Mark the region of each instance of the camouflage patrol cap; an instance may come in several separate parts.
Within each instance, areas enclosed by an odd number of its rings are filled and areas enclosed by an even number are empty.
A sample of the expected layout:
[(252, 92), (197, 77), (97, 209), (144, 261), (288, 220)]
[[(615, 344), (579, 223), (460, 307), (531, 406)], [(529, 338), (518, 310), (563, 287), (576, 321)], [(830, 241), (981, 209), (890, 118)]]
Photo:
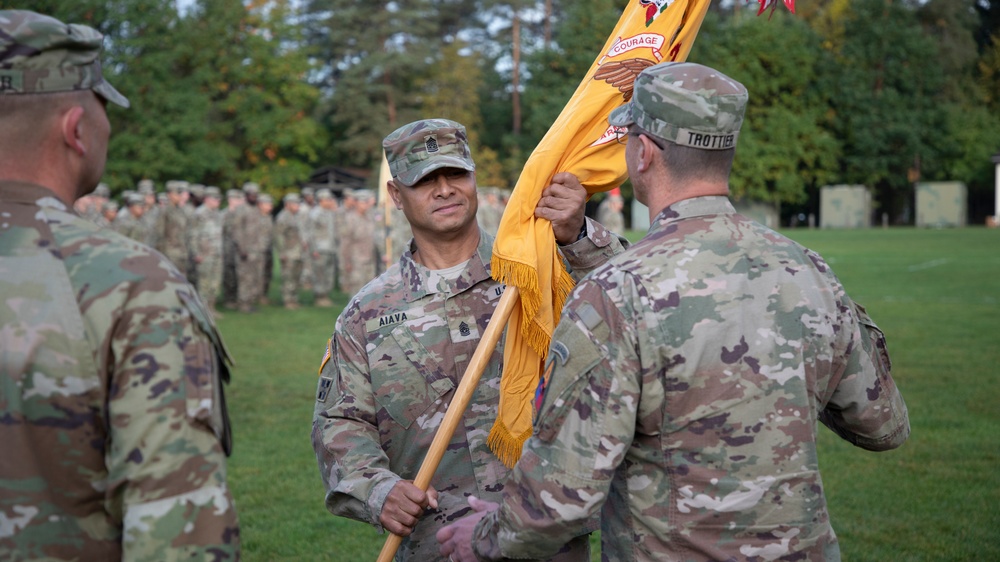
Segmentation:
[(138, 193), (145, 195), (146, 194), (151, 194), (155, 192), (154, 182), (149, 179), (143, 179), (138, 182), (137, 187)]
[(131, 196), (136, 194), (137, 193), (133, 190), (124, 190), (120, 195), (123, 201), (124, 200), (125, 200)]
[(204, 188), (204, 196), (219, 199), (221, 198), (221, 191), (219, 187), (213, 186), (208, 186)]
[(311, 196), (315, 195), (315, 189), (310, 187), (303, 187), (300, 191), (300, 192), (303, 197), (307, 196)]
[(258, 184), (254, 182), (245, 182), (242, 187), (242, 191), (246, 194), (255, 194), (259, 193), (260, 189)]
[(189, 184), (187, 181), (179, 180), (168, 180), (165, 184), (166, 191), (169, 193), (177, 193), (188, 190)]
[(711, 68), (691, 62), (678, 63), (668, 62), (655, 65), (642, 71), (635, 81), (633, 100), (611, 112), (608, 120), (611, 125), (623, 127), (634, 124), (654, 135), (679, 145), (708, 150), (724, 150), (734, 148), (740, 131), (748, 98), (747, 90), (742, 84)]
[(384, 139), (382, 144), (393, 178), (406, 186), (412, 186), (429, 173), (438, 169), (447, 167), (463, 169), (471, 172), (475, 170), (475, 164), (472, 159), (465, 127), (457, 122), (445, 119), (427, 119), (414, 122), (399, 128)]
[(106, 198), (110, 197), (110, 189), (108, 185), (102, 182), (97, 185), (93, 192), (93, 195)]
[(299, 194), (295, 193), (287, 193), (283, 198), (283, 203), (300, 203), (301, 201)]
[(102, 34), (90, 27), (78, 24), (67, 25), (54, 18), (26, 10), (1, 10), (0, 15), (0, 95), (34, 94), (86, 90), (91, 90), (106, 100), (127, 109), (130, 102), (103, 78), (100, 60), (103, 38)]
[(359, 201), (371, 201), (376, 199), (374, 191), (366, 189), (359, 189), (354, 192), (354, 197)]
[(331, 190), (327, 188), (321, 188), (316, 191), (316, 198), (319, 200), (333, 199), (333, 194)]
[(236, 189), (229, 189), (226, 193), (227, 199), (244, 199), (244, 195), (243, 191)]
[(267, 204), (273, 204), (273, 199), (271, 195), (267, 194), (260, 194), (257, 200), (258, 204), (266, 203)]
[(205, 192), (205, 186), (201, 184), (192, 184), (188, 186), (188, 190), (193, 196), (198, 197), (203, 197)]
[(119, 208), (118, 204), (114, 201), (106, 201), (102, 206), (102, 212), (111, 211), (113, 210), (117, 212)]
[(144, 205), (145, 199), (143, 195), (138, 193), (133, 193), (124, 198), (125, 204), (129, 206), (138, 205)]

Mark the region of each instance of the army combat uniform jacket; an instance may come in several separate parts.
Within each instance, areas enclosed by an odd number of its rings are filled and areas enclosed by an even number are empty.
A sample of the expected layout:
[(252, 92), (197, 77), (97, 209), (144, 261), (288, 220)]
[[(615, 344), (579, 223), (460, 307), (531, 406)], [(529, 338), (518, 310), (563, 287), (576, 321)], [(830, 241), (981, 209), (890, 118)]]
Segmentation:
[(0, 182), (0, 383), (0, 444), (0, 560), (236, 560), (239, 555), (239, 532), (233, 502), (225, 480), (225, 456), (231, 441), (220, 379), (229, 379), (223, 342), (191, 286), (165, 258), (148, 247), (83, 220), (45, 188), (24, 183)]
[(860, 306), (853, 302), (821, 256), (736, 213), (726, 197), (700, 197), (675, 203), (660, 213), (644, 239), (579, 284), (570, 296), (549, 350), (548, 380), (535, 428), (506, 486), (502, 506), (477, 524), (474, 547), (481, 558), (544, 556), (575, 535), (593, 513), (601, 510), (602, 558), (618, 562), (660, 560), (840, 560), (839, 549), (827, 510), (815, 447), (819, 421), (853, 444), (873, 451), (899, 447), (910, 433), (906, 407), (893, 381), (883, 335)]
[[(481, 229), (479, 247), (457, 280), (433, 279), (430, 271), (414, 261), (409, 250), (387, 271), (364, 287), (351, 301), (339, 318), (321, 367), (313, 429), (313, 441), (327, 493), (326, 506), (332, 513), (369, 523), (380, 528), (379, 517), (387, 494), (400, 479), (413, 480), (503, 291), (503, 287), (489, 276), (493, 239)], [(469, 494), (498, 502), (508, 470), (489, 449), (486, 440), (497, 415), (503, 351), (503, 341), (493, 353), (473, 397), (431, 483), (439, 493), (439, 509), (425, 514), (409, 537), (405, 538), (396, 559), (429, 562), (440, 559), (434, 534), (443, 524), (467, 511)], [(626, 243), (588, 218), (588, 237), (561, 248), (578, 278), (622, 251)], [(580, 537), (576, 547), (586, 550), (586, 537)]]

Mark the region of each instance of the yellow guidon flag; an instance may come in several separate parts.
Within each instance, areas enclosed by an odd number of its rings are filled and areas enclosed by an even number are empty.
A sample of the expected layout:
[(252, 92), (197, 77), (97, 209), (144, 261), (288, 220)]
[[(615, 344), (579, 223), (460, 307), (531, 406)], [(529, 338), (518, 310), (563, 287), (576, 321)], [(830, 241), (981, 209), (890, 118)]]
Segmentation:
[(492, 276), (499, 282), (519, 287), (521, 304), (512, 312), (507, 330), (498, 417), (488, 437), (488, 445), (505, 465), (513, 466), (519, 457), (523, 443), (532, 434), (532, 405), (553, 331), (573, 283), (559, 256), (550, 221), (534, 219), (534, 211), (542, 192), (557, 172), (567, 171), (577, 176), (590, 195), (620, 186), (627, 176), (623, 145), (616, 142), (617, 131), (606, 120), (612, 110), (631, 100), (634, 78), (644, 69), (660, 62), (686, 60), (711, 0), (632, 0), (586, 75), (563, 110), (526, 162), (501, 221), (494, 245), (491, 266)]

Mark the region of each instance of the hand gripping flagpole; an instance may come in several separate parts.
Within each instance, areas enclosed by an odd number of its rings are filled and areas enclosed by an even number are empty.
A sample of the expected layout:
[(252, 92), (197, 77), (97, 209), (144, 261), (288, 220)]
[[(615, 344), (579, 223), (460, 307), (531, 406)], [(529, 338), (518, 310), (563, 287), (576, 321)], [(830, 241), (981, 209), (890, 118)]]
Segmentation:
[[(517, 287), (508, 285), (503, 293), (483, 335), (455, 392), (451, 402), (414, 480), (414, 485), (424, 491), (428, 489), (431, 480), (472, 397), (480, 379), (502, 335), (508, 320), (518, 302), (519, 294)], [(400, 535), (391, 534), (386, 540), (376, 562), (391, 562), (403, 539)]]

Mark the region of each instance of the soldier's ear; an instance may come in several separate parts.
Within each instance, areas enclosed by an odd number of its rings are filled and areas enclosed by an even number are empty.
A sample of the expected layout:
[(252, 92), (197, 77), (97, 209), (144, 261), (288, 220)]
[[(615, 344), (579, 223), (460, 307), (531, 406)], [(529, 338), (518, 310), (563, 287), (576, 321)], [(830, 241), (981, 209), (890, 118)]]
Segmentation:
[(387, 190), (391, 197), (397, 210), (401, 210), (402, 208), (400, 203), (399, 194), (399, 188), (395, 185), (395, 181), (390, 179), (386, 181)]
[(60, 122), (63, 141), (67, 147), (81, 157), (86, 155), (87, 149), (83, 140), (83, 126), (82, 119), (85, 111), (84, 108), (78, 105), (74, 105), (65, 111)]

